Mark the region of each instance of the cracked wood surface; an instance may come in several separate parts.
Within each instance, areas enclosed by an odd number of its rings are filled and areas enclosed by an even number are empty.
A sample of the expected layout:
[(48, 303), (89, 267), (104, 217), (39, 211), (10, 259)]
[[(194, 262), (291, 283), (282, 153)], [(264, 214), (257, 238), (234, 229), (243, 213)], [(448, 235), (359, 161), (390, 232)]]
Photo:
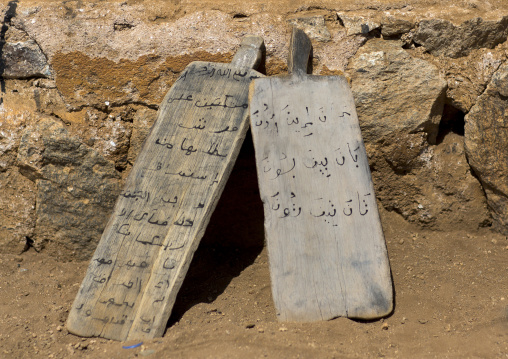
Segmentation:
[(325, 320), (340, 316), (353, 318), (372, 319), (388, 315), (393, 310), (392, 286), (389, 264), (367, 157), (362, 138), (351, 91), (345, 78), (338, 76), (310, 76), (306, 73), (311, 44), (304, 31), (293, 29), (288, 66), (292, 75), (253, 80), (250, 91), (250, 117), (256, 155), (258, 178), (265, 216), (265, 230), (269, 254), (273, 296), (279, 321), (306, 321)]
[(116, 204), (69, 314), (67, 327), (70, 332), (82, 336), (98, 336), (121, 341), (162, 336), (177, 295), (192, 258), (229, 176), (248, 128), (248, 87), (251, 79), (262, 75), (251, 69), (260, 62), (263, 43), (262, 38), (250, 36), (244, 39), (231, 64), (194, 62), (185, 69), (166, 96), (159, 110), (158, 118), (145, 142)]

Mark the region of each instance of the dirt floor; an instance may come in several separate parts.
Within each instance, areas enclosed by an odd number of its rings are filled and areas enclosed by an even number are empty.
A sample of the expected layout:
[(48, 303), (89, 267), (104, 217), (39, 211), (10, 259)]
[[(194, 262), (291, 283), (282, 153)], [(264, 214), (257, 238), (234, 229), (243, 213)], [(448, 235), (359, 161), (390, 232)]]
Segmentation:
[(78, 358), (129, 358), (149, 356), (157, 358), (375, 358), (493, 358), (508, 357), (508, 293), (506, 285), (508, 256), (508, 240), (487, 230), (471, 233), (460, 232), (440, 233), (419, 230), (407, 225), (393, 214), (385, 213), (383, 219), (395, 288), (396, 305), (393, 314), (384, 320), (369, 322), (359, 322), (343, 318), (319, 323), (277, 323), (272, 301), (266, 249), (239, 248), (203, 245), (197, 252), (188, 277), (184, 283), (164, 337), (146, 342), (138, 348), (124, 350), (123, 346), (138, 344), (134, 342), (122, 343), (96, 338), (78, 338), (65, 330), (65, 320), (87, 266), (84, 262), (60, 262), (41, 253), (30, 250), (20, 255), (6, 256), (0, 259), (0, 358), (63, 358), (72, 356)]
[[(317, 323), (277, 323), (271, 294), (267, 252), (263, 245), (263, 215), (253, 168), (252, 147), (244, 146), (224, 194), (214, 214), (182, 287), (163, 338), (147, 341), (137, 348), (123, 349), (138, 342), (123, 343), (97, 338), (81, 338), (68, 333), (65, 327), (66, 317), (87, 268), (88, 262), (71, 262), (50, 257), (43, 251), (38, 253), (32, 248), (21, 254), (0, 257), (0, 358), (132, 358), (136, 357), (171, 358), (408, 358), (489, 358), (508, 357), (508, 239), (485, 228), (472, 233), (458, 230), (450, 232), (433, 232), (409, 225), (395, 213), (381, 212), (393, 277), (396, 303), (393, 314), (383, 320), (368, 322), (359, 322), (343, 318)], [(234, 200), (241, 194), (243, 201)]]

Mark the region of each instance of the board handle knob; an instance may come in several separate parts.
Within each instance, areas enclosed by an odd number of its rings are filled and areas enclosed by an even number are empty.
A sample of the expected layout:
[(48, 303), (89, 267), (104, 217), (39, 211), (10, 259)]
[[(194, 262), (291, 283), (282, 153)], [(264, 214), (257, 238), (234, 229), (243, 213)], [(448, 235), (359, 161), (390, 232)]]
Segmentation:
[(307, 74), (308, 64), (310, 53), (311, 53), (312, 45), (310, 40), (303, 30), (293, 27), (290, 43), (289, 53), (288, 58), (288, 70), (290, 74), (293, 74), (298, 76), (302, 76)]
[(263, 55), (265, 48), (264, 42), (262, 38), (258, 36), (249, 35), (244, 37), (240, 45), (239, 49), (233, 58), (232, 63), (235, 67), (246, 67), (256, 69), (260, 64), (262, 60)]

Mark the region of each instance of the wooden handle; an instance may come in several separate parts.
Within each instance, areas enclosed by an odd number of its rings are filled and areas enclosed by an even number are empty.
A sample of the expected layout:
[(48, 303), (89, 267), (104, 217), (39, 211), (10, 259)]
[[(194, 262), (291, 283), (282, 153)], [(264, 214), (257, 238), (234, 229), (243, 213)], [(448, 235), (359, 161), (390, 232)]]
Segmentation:
[(232, 61), (232, 65), (236, 67), (246, 67), (256, 69), (259, 65), (262, 59), (263, 53), (265, 50), (264, 40), (260, 37), (250, 35), (243, 38), (239, 49), (235, 55)]
[(307, 74), (308, 63), (310, 54), (312, 47), (311, 41), (305, 33), (305, 32), (293, 26), (293, 29), (290, 44), (288, 60), (288, 70), (290, 74), (294, 74), (300, 76)]

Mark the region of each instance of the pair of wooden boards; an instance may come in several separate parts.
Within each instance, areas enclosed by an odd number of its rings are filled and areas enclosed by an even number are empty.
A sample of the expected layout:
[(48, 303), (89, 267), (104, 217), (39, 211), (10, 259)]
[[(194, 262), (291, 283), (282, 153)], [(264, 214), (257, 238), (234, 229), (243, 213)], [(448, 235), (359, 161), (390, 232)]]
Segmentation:
[(293, 30), (289, 61), (291, 76), (262, 79), (262, 75), (251, 69), (260, 61), (263, 42), (259, 37), (247, 37), (231, 64), (194, 62), (185, 69), (165, 98), (160, 108), (157, 120), (138, 157), (90, 264), (69, 315), (67, 326), (70, 332), (82, 336), (99, 336), (122, 341), (162, 336), (173, 305), (192, 258), (224, 187), (247, 131), (249, 107), (261, 196), (264, 204), (266, 236), (269, 250), (273, 295), (280, 320), (309, 321), (343, 316), (369, 319), (386, 315), (392, 310), (392, 288), (386, 251), (369, 170), (352, 97), (346, 81), (340, 77), (322, 77), (305, 75), (311, 44), (303, 31)]

